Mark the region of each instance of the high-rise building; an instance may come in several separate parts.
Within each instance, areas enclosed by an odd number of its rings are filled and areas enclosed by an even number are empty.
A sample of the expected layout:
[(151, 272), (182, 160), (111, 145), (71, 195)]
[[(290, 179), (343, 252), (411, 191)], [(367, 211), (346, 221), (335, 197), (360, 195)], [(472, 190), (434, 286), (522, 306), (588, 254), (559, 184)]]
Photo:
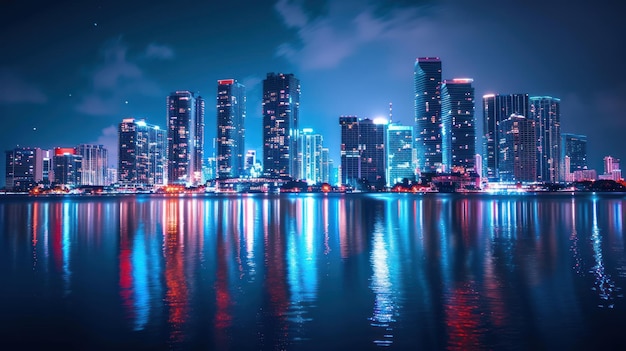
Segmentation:
[(330, 153), (328, 148), (322, 148), (321, 153), (321, 182), (328, 183), (330, 183), (330, 177), (332, 165), (332, 161), (330, 158)]
[(537, 97), (530, 97), (529, 101), (530, 105), (530, 118), (535, 122), (537, 142), (536, 148), (537, 156), (537, 181), (554, 183), (562, 180), (561, 169), (561, 155), (560, 106), (560, 99), (547, 96), (539, 96)]
[(474, 116), (474, 89), (472, 86), (473, 79), (458, 79), (444, 80), (441, 91), (442, 109), (441, 107), (442, 123), (442, 163), (446, 172), (470, 172), (475, 170), (476, 138), (476, 128)]
[(107, 185), (107, 180), (108, 154), (107, 150), (103, 145), (81, 144), (76, 147), (77, 153), (82, 156), (82, 168), (81, 179), (82, 185), (87, 185), (102, 186)]
[(387, 172), (386, 177), (388, 186), (392, 186), (397, 183), (401, 182), (405, 179), (411, 180), (415, 180), (415, 167), (413, 157), (413, 147), (414, 139), (412, 126), (405, 126), (393, 123), (387, 126), (386, 146), (387, 168)]
[(298, 165), (298, 121), (300, 101), (300, 82), (293, 74), (273, 73), (268, 73), (266, 78), (263, 82), (263, 95), (262, 99), (263, 113), (263, 171), (266, 176), (278, 178), (297, 178), (299, 174)]
[(356, 116), (342, 116), (339, 120), (341, 127), (341, 179), (342, 183), (356, 187), (360, 186), (364, 183), (381, 190), (386, 184), (385, 136), (387, 124), (372, 120), (367, 118), (359, 120)]
[(523, 116), (514, 114), (499, 123), (503, 134), (499, 139), (499, 172), (500, 180), (504, 181), (527, 182), (534, 182), (536, 178), (536, 131), (534, 121)]
[(435, 172), (441, 169), (442, 159), (442, 139), (441, 102), (442, 64), (440, 59), (436, 57), (421, 57), (416, 60), (414, 70), (415, 112), (415, 121), (416, 125), (415, 134), (415, 147), (417, 151), (418, 172)]
[(166, 157), (167, 143), (166, 131), (158, 126), (146, 123), (145, 120), (136, 120), (132, 118), (126, 118), (119, 125), (119, 159), (117, 176), (119, 182), (126, 185), (141, 186), (164, 185), (167, 183), (167, 161)]
[(299, 178), (305, 180), (310, 184), (318, 183), (322, 181), (322, 159), (323, 139), (322, 135), (313, 133), (313, 129), (309, 128), (303, 128), (299, 137), (299, 144), (298, 148), (300, 152), (299, 158), (301, 162), (299, 166), (300, 172)]
[(53, 162), (54, 166), (55, 183), (61, 185), (71, 188), (77, 187), (82, 184), (82, 155), (78, 154), (75, 148), (64, 148), (58, 147), (54, 149), (54, 158)]
[(604, 160), (604, 173), (601, 177), (601, 179), (610, 179), (616, 181), (618, 181), (622, 179), (620, 164), (620, 160), (611, 156), (605, 156), (603, 160)]
[(44, 180), (44, 162), (43, 158), (44, 154), (48, 150), (43, 150), (39, 148), (29, 148), (19, 147), (5, 152), (6, 156), (6, 166), (5, 170), (6, 188), (15, 191), (28, 191), (38, 183)]
[(203, 183), (202, 174), (204, 147), (204, 101), (201, 96), (196, 97), (191, 91), (175, 91), (167, 97), (167, 109), (168, 131), (167, 136), (168, 182), (172, 184), (197, 185)]
[(500, 123), (514, 114), (529, 117), (529, 99), (528, 94), (520, 94), (498, 95), (491, 94), (483, 96), (483, 175), (490, 181), (499, 181), (499, 156), (498, 145), (503, 132), (500, 127)]
[(360, 157), (359, 134), (359, 124), (357, 116), (342, 116), (338, 119), (341, 126), (341, 184), (350, 185), (356, 185), (358, 180), (360, 179)]
[(218, 80), (217, 91), (217, 129), (216, 148), (217, 174), (218, 178), (236, 178), (241, 177), (244, 173), (245, 129), (246, 103), (245, 86), (232, 79), (226, 79), (222, 80)]
[(569, 168), (564, 168), (564, 175), (569, 175), (574, 173), (575, 171), (580, 170), (587, 169), (588, 165), (587, 160), (587, 136), (578, 134), (566, 133), (561, 133), (562, 143), (561, 147), (562, 157), (563, 161), (567, 155), (569, 158)]

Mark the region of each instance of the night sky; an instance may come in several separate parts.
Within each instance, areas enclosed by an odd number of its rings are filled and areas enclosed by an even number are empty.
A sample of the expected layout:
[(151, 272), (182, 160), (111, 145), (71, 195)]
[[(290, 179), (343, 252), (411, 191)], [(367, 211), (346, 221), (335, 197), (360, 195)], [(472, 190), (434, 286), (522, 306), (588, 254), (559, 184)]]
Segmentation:
[(4, 0), (0, 2), (0, 116), (2, 123), (0, 130), (0, 187), (5, 183), (5, 151), (18, 146), (49, 148), (74, 146), (80, 143), (98, 143), (108, 146), (113, 166), (117, 156), (117, 126), (125, 117), (146, 118), (148, 122), (166, 127), (166, 95), (175, 90), (193, 90), (206, 99), (206, 156), (213, 154), (211, 139), (215, 136), (215, 100), (217, 79), (234, 78), (247, 86), (246, 148), (261, 151), (261, 83), (268, 72), (294, 73), (300, 80), (302, 89), (300, 127), (310, 127), (323, 135), (335, 164), (339, 164), (339, 115), (373, 117), (388, 116), (389, 102), (393, 102), (393, 120), (413, 125), (413, 68), (416, 57), (437, 56), (443, 60), (443, 79), (463, 77), (474, 78), (477, 122), (482, 123), (482, 96), (487, 93), (545, 95), (561, 98), (562, 132), (587, 134), (589, 165), (602, 173), (602, 158), (608, 154), (626, 161), (626, 22), (619, 1), (506, 1), (490, 0), (468, 1), (237, 1), (52, 1)]

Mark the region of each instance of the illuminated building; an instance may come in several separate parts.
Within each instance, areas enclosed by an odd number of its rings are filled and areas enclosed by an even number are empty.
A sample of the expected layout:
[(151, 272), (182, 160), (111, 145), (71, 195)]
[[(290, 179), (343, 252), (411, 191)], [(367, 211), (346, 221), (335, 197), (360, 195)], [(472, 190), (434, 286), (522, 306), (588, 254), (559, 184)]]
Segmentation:
[(392, 123), (387, 126), (386, 146), (387, 160), (386, 177), (388, 186), (392, 186), (397, 183), (401, 182), (405, 179), (410, 180), (414, 180), (415, 176), (413, 154), (413, 127)]
[[(587, 161), (587, 139), (586, 135), (582, 135), (569, 133), (562, 133), (562, 147), (561, 145), (562, 159), (569, 156), (569, 168), (565, 167), (564, 171), (564, 175), (570, 175), (579, 170), (587, 169), (588, 166)], [(569, 179), (570, 182), (573, 179)]]
[(380, 189), (386, 185), (385, 150), (385, 137), (386, 123), (371, 120), (366, 118), (360, 120), (355, 116), (341, 116), (339, 120), (341, 127), (341, 182), (344, 184), (357, 187), (363, 184)]
[(218, 80), (217, 91), (217, 129), (216, 148), (217, 174), (218, 178), (236, 178), (241, 177), (244, 173), (245, 128), (246, 106), (245, 86), (232, 79), (226, 79), (222, 80)]
[(358, 118), (355, 116), (342, 116), (338, 119), (341, 126), (341, 184), (351, 185), (355, 185), (360, 177), (360, 161), (359, 138), (359, 129)]
[(44, 162), (44, 156), (49, 155), (49, 151), (38, 148), (14, 148), (16, 149), (6, 151), (6, 167), (5, 169), (6, 189), (16, 191), (26, 191), (30, 189), (38, 183), (44, 181), (44, 175), (49, 168), (49, 162)]
[(299, 175), (297, 162), (298, 152), (298, 121), (300, 101), (300, 82), (293, 74), (273, 73), (268, 73), (266, 78), (263, 82), (263, 95), (262, 99), (263, 119), (263, 171), (266, 176), (272, 178), (295, 178)]
[(77, 153), (82, 156), (82, 166), (81, 179), (82, 185), (89, 185), (102, 186), (107, 185), (107, 180), (108, 154), (107, 150), (103, 145), (81, 144), (76, 147)]
[(167, 135), (168, 183), (172, 184), (197, 185), (202, 183), (202, 172), (204, 148), (204, 101), (200, 96), (196, 97), (189, 91), (177, 91), (167, 96), (167, 111), (168, 131)]
[(498, 145), (503, 131), (499, 127), (501, 122), (514, 114), (529, 117), (529, 99), (528, 94), (520, 94), (498, 95), (491, 94), (483, 96), (483, 176), (490, 181), (499, 181), (499, 156)]
[(541, 96), (537, 97), (530, 97), (529, 101), (530, 105), (530, 117), (535, 123), (537, 142), (536, 150), (537, 154), (537, 181), (554, 183), (561, 181), (561, 142), (560, 119), (560, 99), (547, 96)]
[(82, 155), (78, 154), (75, 148), (62, 148), (58, 147), (54, 149), (54, 157), (53, 162), (54, 166), (55, 182), (57, 184), (66, 186), (70, 188), (77, 187), (82, 184), (81, 175), (82, 177)]
[(417, 151), (417, 159), (419, 172), (435, 172), (441, 168), (442, 160), (442, 141), (441, 100), (442, 64), (440, 59), (436, 57), (421, 57), (416, 60), (414, 70), (415, 112), (415, 121), (416, 125), (415, 134), (415, 147)]
[(166, 131), (155, 125), (148, 124), (143, 120), (136, 120), (132, 118), (127, 118), (120, 123), (118, 131), (119, 139), (118, 181), (123, 184), (128, 185), (141, 186), (164, 185), (167, 183), (166, 178), (166, 168), (167, 164), (166, 157), (167, 144)]
[(330, 153), (328, 148), (322, 148), (321, 153), (321, 182), (330, 183), (331, 181), (331, 171), (333, 166), (332, 165), (333, 161), (330, 158)]
[(322, 181), (322, 149), (323, 137), (319, 134), (314, 134), (312, 128), (303, 128), (299, 137), (299, 144), (298, 148), (300, 152), (300, 174), (299, 178), (305, 180), (310, 184), (318, 183)]
[(532, 182), (536, 181), (536, 130), (534, 121), (523, 116), (513, 114), (508, 118), (499, 123), (503, 134), (499, 139), (499, 175), (501, 181)]
[(442, 153), (442, 162), (445, 172), (454, 172), (459, 171), (463, 173), (467, 171), (474, 171), (475, 164), (474, 160), (476, 152), (476, 130), (474, 118), (474, 89), (472, 86), (473, 79), (453, 79), (451, 80), (444, 80), (441, 90), (442, 139), (441, 147)]
[(620, 160), (611, 156), (604, 156), (604, 174), (600, 176), (600, 179), (608, 179), (618, 181), (622, 179), (620, 165)]

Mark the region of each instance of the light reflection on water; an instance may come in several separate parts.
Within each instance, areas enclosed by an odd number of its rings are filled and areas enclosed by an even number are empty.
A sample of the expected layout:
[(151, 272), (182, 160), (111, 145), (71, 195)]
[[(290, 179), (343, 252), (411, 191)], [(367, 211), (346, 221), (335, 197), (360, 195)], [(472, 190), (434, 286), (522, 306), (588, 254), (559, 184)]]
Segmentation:
[[(2, 291), (1, 336), (9, 341), (38, 342), (21, 338), (27, 327), (38, 327), (83, 346), (107, 339), (111, 347), (126, 345), (151, 348), (286, 349), (413, 347), (432, 349), (550, 348), (560, 346), (598, 345), (598, 335), (611, 342), (625, 337), (614, 331), (626, 327), (622, 289), (626, 275), (626, 256), (622, 230), (624, 197), (591, 195), (498, 197), (494, 196), (379, 194), (348, 195), (257, 195), (190, 197), (144, 196), (97, 197), (20, 197), (0, 199), (0, 272), (7, 283)], [(13, 320), (26, 313), (32, 317), (21, 325)], [(66, 320), (58, 325), (49, 321)]]

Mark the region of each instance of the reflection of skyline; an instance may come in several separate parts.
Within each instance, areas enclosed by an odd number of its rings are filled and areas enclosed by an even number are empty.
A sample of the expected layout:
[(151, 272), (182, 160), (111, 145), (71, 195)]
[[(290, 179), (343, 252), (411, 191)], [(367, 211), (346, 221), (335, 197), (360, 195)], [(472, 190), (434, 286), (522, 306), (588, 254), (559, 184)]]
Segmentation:
[[(548, 341), (580, 330), (585, 306), (597, 308), (599, 304), (620, 312), (622, 278), (619, 264), (625, 262), (621, 229), (623, 201), (588, 197), (564, 197), (549, 201), (542, 197), (398, 196), (383, 194), (347, 196), (296, 195), (288, 196), (157, 197), (107, 199), (108, 204), (92, 200), (31, 202), (10, 210), (0, 201), (1, 218), (22, 217), (23, 236), (13, 235), (15, 223), (2, 225), (2, 256), (46, 279), (47, 288), (58, 290), (60, 298), (71, 301), (94, 289), (93, 297), (72, 305), (84, 307), (97, 301), (127, 323), (118, 323), (136, 338), (152, 336), (174, 348), (196, 342), (226, 348), (245, 347), (251, 343), (267, 348), (310, 347), (323, 338), (367, 336), (367, 343), (376, 345), (468, 348), (472, 345), (499, 345), (509, 339), (522, 340), (529, 332)], [(112, 291), (118, 299), (105, 301)], [(75, 312), (85, 319), (87, 313)], [(530, 322), (537, 330), (528, 330)]]

